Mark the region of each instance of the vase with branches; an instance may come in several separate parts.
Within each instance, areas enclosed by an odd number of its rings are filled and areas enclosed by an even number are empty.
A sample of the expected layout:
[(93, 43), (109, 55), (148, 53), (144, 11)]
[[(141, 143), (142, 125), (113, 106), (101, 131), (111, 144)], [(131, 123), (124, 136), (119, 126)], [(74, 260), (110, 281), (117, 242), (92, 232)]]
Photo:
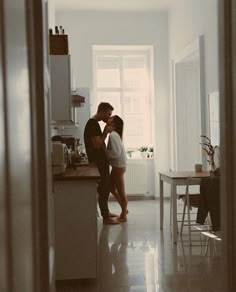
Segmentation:
[(203, 141), (199, 143), (202, 145), (202, 149), (206, 152), (208, 158), (207, 160), (211, 168), (211, 172), (212, 171), (214, 172), (216, 169), (215, 160), (214, 162), (215, 148), (218, 146), (213, 146), (210, 139), (205, 135), (202, 135), (200, 136)]

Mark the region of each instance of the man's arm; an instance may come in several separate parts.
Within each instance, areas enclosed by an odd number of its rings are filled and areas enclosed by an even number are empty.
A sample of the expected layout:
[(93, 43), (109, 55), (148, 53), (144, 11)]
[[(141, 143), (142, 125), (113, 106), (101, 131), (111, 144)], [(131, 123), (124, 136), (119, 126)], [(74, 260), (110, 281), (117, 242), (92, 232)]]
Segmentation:
[(102, 147), (104, 147), (104, 142), (106, 138), (108, 133), (109, 133), (113, 130), (112, 126), (110, 126), (106, 125), (101, 136), (95, 136), (91, 137), (91, 138), (94, 148), (99, 149)]

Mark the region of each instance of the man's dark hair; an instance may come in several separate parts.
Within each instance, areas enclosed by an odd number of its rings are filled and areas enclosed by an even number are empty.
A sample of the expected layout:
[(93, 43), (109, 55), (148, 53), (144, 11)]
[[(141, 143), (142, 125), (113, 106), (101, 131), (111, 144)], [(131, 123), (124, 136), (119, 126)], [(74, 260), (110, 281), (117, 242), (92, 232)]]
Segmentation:
[(105, 112), (109, 110), (113, 111), (114, 110), (113, 106), (106, 102), (101, 102), (98, 106), (97, 113), (101, 112)]

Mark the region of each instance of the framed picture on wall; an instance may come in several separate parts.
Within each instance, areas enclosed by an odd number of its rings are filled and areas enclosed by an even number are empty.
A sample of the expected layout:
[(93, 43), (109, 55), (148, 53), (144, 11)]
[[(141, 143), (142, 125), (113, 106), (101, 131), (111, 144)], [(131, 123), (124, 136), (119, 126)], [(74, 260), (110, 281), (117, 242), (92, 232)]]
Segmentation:
[(219, 146), (220, 144), (220, 125), (219, 106), (219, 93), (218, 91), (214, 91), (214, 92), (209, 93), (208, 97), (209, 101), (209, 120), (210, 132), (210, 136), (211, 142), (213, 146)]

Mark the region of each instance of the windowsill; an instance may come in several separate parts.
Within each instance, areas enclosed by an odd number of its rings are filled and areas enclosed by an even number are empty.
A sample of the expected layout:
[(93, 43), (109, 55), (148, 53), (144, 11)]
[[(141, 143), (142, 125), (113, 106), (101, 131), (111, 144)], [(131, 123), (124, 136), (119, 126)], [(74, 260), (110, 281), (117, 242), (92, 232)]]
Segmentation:
[(155, 158), (153, 157), (148, 157), (150, 158), (144, 157), (146, 158), (142, 157), (127, 157), (127, 160), (152, 160)]
[(144, 151), (142, 152), (137, 149), (126, 149), (126, 153), (127, 159), (153, 159), (154, 155), (154, 152), (148, 151)]

